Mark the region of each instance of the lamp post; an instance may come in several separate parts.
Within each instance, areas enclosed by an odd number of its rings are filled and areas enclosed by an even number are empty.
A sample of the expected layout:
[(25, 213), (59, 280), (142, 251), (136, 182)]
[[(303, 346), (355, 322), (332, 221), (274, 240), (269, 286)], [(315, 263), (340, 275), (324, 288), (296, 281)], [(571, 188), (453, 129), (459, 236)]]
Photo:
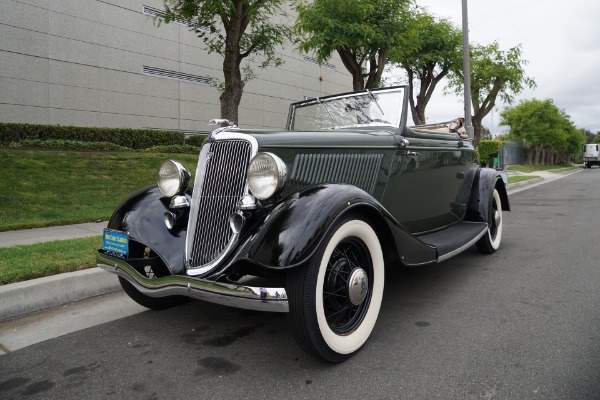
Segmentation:
[(470, 69), (469, 47), (468, 28), (468, 13), (467, 0), (462, 0), (462, 26), (463, 48), (463, 63), (464, 85), (465, 122), (466, 130), (470, 141), (474, 141), (474, 129), (472, 124), (471, 111), (471, 92)]

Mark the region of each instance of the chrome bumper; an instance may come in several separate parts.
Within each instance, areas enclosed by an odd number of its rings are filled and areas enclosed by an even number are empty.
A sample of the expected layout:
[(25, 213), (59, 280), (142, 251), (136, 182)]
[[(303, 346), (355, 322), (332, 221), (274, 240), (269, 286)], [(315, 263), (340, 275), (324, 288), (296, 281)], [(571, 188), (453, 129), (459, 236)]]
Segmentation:
[(97, 266), (105, 270), (116, 274), (126, 279), (139, 291), (150, 297), (161, 297), (175, 295), (185, 296), (223, 305), (253, 310), (277, 312), (288, 312), (289, 308), (285, 288), (269, 288), (240, 285), (217, 282), (186, 276), (174, 275), (152, 279), (147, 278), (139, 273), (122, 258), (112, 256), (101, 251), (97, 252)]

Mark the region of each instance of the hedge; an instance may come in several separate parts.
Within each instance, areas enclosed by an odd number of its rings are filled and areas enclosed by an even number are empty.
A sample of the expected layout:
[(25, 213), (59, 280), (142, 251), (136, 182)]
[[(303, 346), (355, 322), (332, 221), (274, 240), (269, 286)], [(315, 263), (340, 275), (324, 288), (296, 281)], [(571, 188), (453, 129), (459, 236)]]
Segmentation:
[(189, 135), (186, 141), (186, 144), (193, 146), (200, 147), (208, 135), (202, 134), (197, 134), (195, 135)]
[(497, 140), (483, 140), (478, 143), (477, 149), (481, 163), (486, 166), (491, 163), (490, 157), (498, 154), (499, 148), (502, 144), (502, 142)]
[(184, 136), (183, 132), (142, 129), (133, 129), (86, 127), (24, 124), (12, 123), (0, 123), (0, 144), (5, 146), (11, 143), (18, 143), (24, 140), (59, 140), (89, 142), (106, 142), (133, 149), (143, 149), (155, 146), (184, 145)]

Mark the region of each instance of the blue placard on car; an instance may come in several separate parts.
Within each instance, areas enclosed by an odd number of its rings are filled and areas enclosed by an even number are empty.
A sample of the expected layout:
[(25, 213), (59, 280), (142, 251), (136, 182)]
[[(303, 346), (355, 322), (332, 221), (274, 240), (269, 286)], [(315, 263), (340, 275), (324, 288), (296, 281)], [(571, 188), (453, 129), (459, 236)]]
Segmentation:
[(108, 229), (104, 229), (103, 240), (103, 250), (124, 256), (127, 256), (128, 252), (128, 234), (124, 232), (117, 231)]

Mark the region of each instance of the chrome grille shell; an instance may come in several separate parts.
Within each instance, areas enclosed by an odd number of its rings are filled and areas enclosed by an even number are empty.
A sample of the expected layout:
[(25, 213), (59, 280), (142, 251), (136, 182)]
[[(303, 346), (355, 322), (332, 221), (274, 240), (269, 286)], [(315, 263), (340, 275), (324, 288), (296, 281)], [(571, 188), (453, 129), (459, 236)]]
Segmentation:
[(236, 211), (236, 205), (239, 199), (248, 192), (246, 181), (246, 172), (249, 162), (256, 153), (259, 146), (253, 136), (229, 131), (217, 133), (214, 139), (204, 144), (198, 162), (188, 224), (186, 244), (186, 267), (188, 275), (201, 275), (209, 272), (217, 266), (229, 253), (237, 243), (238, 235), (232, 232), (229, 222), (229, 216)]

